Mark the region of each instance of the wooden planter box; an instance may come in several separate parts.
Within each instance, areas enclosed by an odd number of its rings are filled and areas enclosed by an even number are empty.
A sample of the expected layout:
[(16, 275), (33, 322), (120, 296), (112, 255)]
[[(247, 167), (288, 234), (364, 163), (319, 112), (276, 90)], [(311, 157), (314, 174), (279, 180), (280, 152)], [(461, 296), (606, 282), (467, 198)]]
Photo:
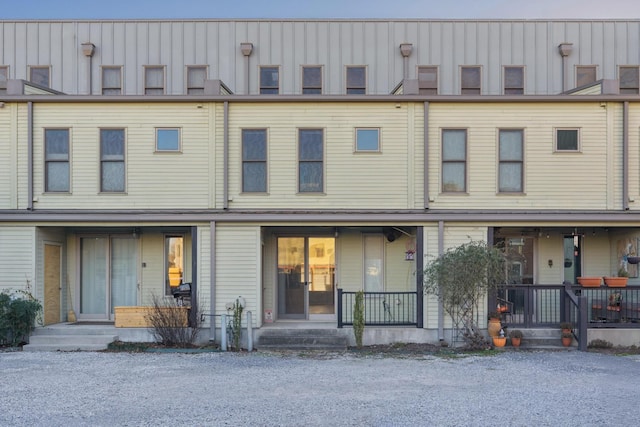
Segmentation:
[[(121, 307), (114, 307), (115, 323), (115, 327), (120, 328), (147, 328), (152, 326), (147, 319), (148, 314), (154, 309), (154, 307), (142, 306), (125, 306)], [(178, 310), (181, 322), (181, 326), (188, 327), (188, 311), (189, 307), (164, 307), (160, 310)]]

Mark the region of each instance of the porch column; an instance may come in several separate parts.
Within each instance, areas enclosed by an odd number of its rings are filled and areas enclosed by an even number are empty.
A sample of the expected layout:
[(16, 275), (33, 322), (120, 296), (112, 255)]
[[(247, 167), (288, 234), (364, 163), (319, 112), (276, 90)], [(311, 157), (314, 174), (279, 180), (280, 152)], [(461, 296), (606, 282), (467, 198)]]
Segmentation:
[[(439, 341), (444, 341), (444, 309), (442, 303), (439, 298), (438, 305), (438, 337)], [(444, 221), (438, 221), (438, 256), (442, 255), (444, 252)]]
[(197, 324), (198, 316), (198, 306), (197, 302), (198, 288), (197, 284), (198, 266), (198, 239), (197, 237), (198, 227), (192, 225), (191, 230), (191, 276), (191, 308), (189, 316), (189, 325), (192, 327)]
[(416, 234), (417, 235), (416, 242), (416, 288), (417, 296), (416, 300), (417, 304), (416, 311), (416, 328), (423, 328), (424, 324), (423, 320), (424, 304), (423, 278), (424, 274), (424, 263), (423, 259), (424, 255), (424, 239), (423, 226), (418, 226)]
[(209, 262), (210, 268), (210, 310), (209, 308), (210, 316), (209, 320), (210, 322), (210, 336), (209, 340), (213, 342), (216, 338), (215, 326), (215, 309), (216, 299), (215, 300), (216, 283), (216, 221), (210, 221), (210, 258)]

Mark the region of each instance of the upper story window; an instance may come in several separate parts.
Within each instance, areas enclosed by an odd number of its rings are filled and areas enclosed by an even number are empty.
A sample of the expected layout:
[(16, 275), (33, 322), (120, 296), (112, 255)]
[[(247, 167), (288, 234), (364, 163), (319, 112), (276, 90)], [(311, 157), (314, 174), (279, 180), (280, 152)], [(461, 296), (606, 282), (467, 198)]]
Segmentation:
[(346, 71), (346, 94), (366, 94), (366, 66), (347, 66)]
[(260, 69), (260, 94), (279, 94), (279, 67), (275, 66), (261, 66)]
[(299, 192), (323, 192), (324, 188), (323, 172), (324, 166), (323, 162), (324, 156), (324, 141), (322, 129), (299, 129), (298, 152), (298, 167), (299, 171), (298, 178)]
[(379, 139), (380, 130), (377, 128), (356, 128), (356, 152), (380, 152), (380, 137)]
[(322, 94), (322, 66), (302, 66), (302, 94)]
[(638, 94), (640, 86), (639, 71), (639, 66), (619, 66), (619, 76), (620, 94)]
[(519, 129), (503, 129), (499, 131), (499, 192), (523, 192), (523, 130)]
[(101, 181), (100, 192), (125, 192), (125, 129), (100, 129), (100, 167)]
[(70, 192), (70, 160), (69, 137), (69, 129), (44, 129), (45, 160), (45, 192)]
[(597, 75), (597, 68), (594, 64), (589, 66), (576, 66), (576, 87), (581, 87), (593, 83), (597, 80), (596, 73)]
[(163, 95), (165, 92), (165, 66), (144, 66), (144, 79), (145, 95)]
[(102, 95), (122, 95), (122, 67), (118, 66), (102, 66)]
[(180, 129), (176, 128), (156, 128), (156, 152), (178, 152), (181, 150), (181, 146)]
[(481, 95), (481, 66), (462, 66), (461, 69), (461, 95)]
[(205, 81), (207, 77), (207, 66), (187, 66), (187, 94), (194, 95), (200, 95), (204, 94)]
[(442, 129), (442, 192), (466, 192), (466, 174), (467, 152), (467, 133), (466, 129)]
[(29, 77), (30, 82), (42, 86), (46, 87), (50, 87), (50, 66), (29, 66), (29, 72), (30, 76)]
[(267, 129), (242, 129), (242, 192), (267, 192)]
[(6, 94), (7, 84), (7, 82), (9, 78), (9, 67), (7, 66), (0, 66), (0, 94)]
[(418, 66), (418, 75), (419, 95), (437, 95), (438, 91), (438, 68), (435, 66)]
[(576, 152), (580, 150), (579, 129), (555, 129), (555, 150), (562, 152)]
[(524, 94), (524, 66), (504, 66), (504, 95), (520, 95)]

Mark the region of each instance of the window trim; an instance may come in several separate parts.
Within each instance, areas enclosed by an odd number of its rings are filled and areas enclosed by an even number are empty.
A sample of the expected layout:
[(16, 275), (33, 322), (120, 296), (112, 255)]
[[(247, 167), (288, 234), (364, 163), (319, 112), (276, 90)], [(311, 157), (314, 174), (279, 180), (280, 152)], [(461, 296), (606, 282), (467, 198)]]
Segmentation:
[[(325, 194), (326, 182), (326, 132), (325, 128), (311, 127), (302, 127), (297, 129), (296, 159), (297, 163), (297, 195), (304, 195), (308, 194), (313, 195)], [(300, 134), (305, 131), (322, 131), (322, 156), (321, 160), (310, 160), (300, 161)], [(316, 163), (321, 162), (322, 177), (321, 175), (322, 183), (321, 188), (317, 191), (305, 191), (301, 190), (300, 173), (300, 166), (302, 162), (307, 163)]]
[[(281, 80), (281, 74), (279, 65), (260, 65), (259, 68), (258, 78), (259, 82), (259, 95), (273, 95), (280, 94)], [(274, 93), (262, 93), (263, 89), (267, 90), (271, 90), (275, 87), (268, 86), (264, 86), (262, 80), (262, 70), (268, 68), (275, 68), (278, 73), (278, 78), (277, 85), (274, 89), (277, 89), (277, 93), (273, 94)]]
[[(575, 67), (575, 87), (580, 87), (589, 85), (594, 83), (599, 80), (598, 79), (598, 66), (595, 64), (590, 65), (586, 64), (576, 64)], [(580, 85), (578, 83), (578, 78), (579, 70), (582, 69), (594, 69), (595, 73), (595, 76), (593, 81)]]
[[(102, 72), (100, 73), (101, 79), (101, 94), (107, 96), (113, 96), (122, 95), (124, 91), (123, 86), (123, 66), (119, 65), (104, 65), (100, 67)], [(104, 72), (106, 69), (111, 70), (118, 70), (120, 75), (120, 85), (117, 87), (106, 87), (104, 81), (105, 81), (104, 76)], [(118, 94), (104, 94), (105, 90), (114, 90), (117, 89), (121, 92)]]
[[(526, 69), (524, 65), (504, 65), (502, 68), (503, 74), (502, 85), (503, 95), (512, 95), (516, 96), (525, 94), (526, 76)], [(521, 86), (516, 87), (516, 86), (511, 87), (507, 87), (507, 69), (519, 69), (521, 72), (522, 81), (521, 82)], [(521, 92), (519, 93), (507, 93), (508, 90), (516, 90)]]
[[(269, 132), (268, 128), (256, 127), (258, 128), (242, 128), (240, 134), (241, 132), (240, 162), (241, 160), (241, 193), (246, 194), (268, 194), (269, 188)], [(265, 141), (265, 156), (264, 160), (244, 160), (244, 131), (264, 131)], [(264, 185), (265, 189), (264, 191), (249, 191), (245, 190), (245, 185), (244, 166), (245, 162), (250, 163), (264, 163), (265, 167)]]
[[(208, 79), (209, 71), (208, 65), (204, 64), (204, 65), (191, 64), (193, 65), (185, 65), (185, 94), (190, 95), (189, 90), (194, 89), (201, 89), (203, 95), (205, 88), (204, 83)], [(204, 79), (202, 87), (198, 86), (194, 86), (190, 85), (189, 78), (190, 75), (189, 72), (192, 69), (204, 69)]]
[[(435, 93), (431, 93), (431, 95), (437, 95), (439, 92), (439, 85), (440, 81), (439, 76), (439, 65), (416, 65), (416, 77), (418, 81), (418, 90), (420, 95), (430, 95), (430, 93), (422, 93), (419, 91), (426, 90), (435, 90)], [(425, 80), (420, 80), (420, 68), (427, 68), (434, 69), (436, 76), (435, 87), (426, 87), (428, 86), (423, 87), (420, 82), (425, 82)]]
[[(481, 65), (459, 65), (459, 73), (460, 95), (482, 95), (483, 71)], [(479, 69), (479, 87), (463, 87), (463, 71), (466, 69)], [(468, 94), (462, 93), (466, 90), (472, 90), (471, 89), (478, 90), (478, 94)]]
[[(154, 153), (182, 153), (182, 127), (170, 127), (166, 126), (164, 127), (155, 127), (154, 130), (155, 138)], [(163, 130), (176, 130), (178, 133), (178, 147), (175, 149), (159, 149), (158, 144), (158, 132)]]
[[(43, 130), (43, 162), (44, 166), (43, 181), (43, 193), (52, 194), (70, 194), (72, 186), (72, 132), (71, 128), (59, 127), (45, 127)], [(67, 160), (47, 160), (47, 143), (46, 134), (48, 130), (67, 130)], [(48, 189), (48, 170), (47, 165), (52, 162), (67, 163), (68, 165), (68, 172), (69, 176), (66, 190), (57, 191)]]
[[(368, 92), (368, 69), (367, 65), (359, 65), (353, 64), (351, 65), (345, 65), (345, 94), (350, 95), (366, 95)], [(364, 87), (350, 87), (348, 84), (348, 69), (355, 69), (358, 68), (364, 68)], [(359, 90), (364, 89), (364, 93), (360, 94), (350, 94), (349, 91), (351, 89), (357, 89)]]
[[(382, 153), (381, 142), (382, 144), (381, 137), (381, 127), (355, 127), (354, 130), (354, 153)], [(377, 148), (372, 150), (366, 149), (358, 149), (358, 138), (360, 130), (373, 130), (377, 131)]]
[[(167, 80), (166, 69), (166, 65), (143, 65), (144, 72), (143, 73), (144, 95), (152, 96), (156, 95), (157, 96), (166, 94), (166, 86)], [(148, 77), (146, 72), (153, 69), (161, 69), (163, 74), (163, 78), (162, 87), (150, 86), (147, 85), (147, 81)], [(156, 90), (158, 89), (162, 89), (162, 94), (148, 94), (146, 90)]]
[(33, 82), (32, 77), (32, 71), (36, 69), (47, 69), (48, 73), (48, 83), (43, 87), (51, 88), (51, 66), (49, 65), (29, 65), (28, 68), (28, 72), (29, 82), (34, 83), (32, 84), (40, 85), (37, 83)]
[[(640, 65), (618, 65), (618, 69), (619, 91), (621, 95), (628, 94), (640, 94)], [(638, 79), (635, 83), (637, 84), (633, 87), (622, 87), (621, 72), (623, 68), (636, 68), (638, 75)], [(623, 88), (627, 90), (631, 89), (635, 92), (623, 92)]]
[[(98, 129), (99, 137), (99, 159), (100, 163), (99, 174), (99, 194), (125, 194), (127, 191), (127, 165), (126, 161), (127, 157), (127, 135), (126, 128), (120, 127), (101, 127)], [(106, 160), (103, 159), (102, 146), (102, 130), (118, 130), (123, 132), (123, 151), (121, 160), (110, 159)], [(123, 189), (120, 191), (112, 191), (104, 190), (103, 175), (103, 163), (123, 163)]]
[[(311, 64), (305, 64), (301, 66), (301, 89), (300, 93), (304, 95), (315, 95), (313, 94), (309, 94), (305, 93), (305, 89), (319, 89), (320, 91), (319, 95), (324, 93), (324, 66), (319, 64), (315, 65)], [(309, 86), (305, 87), (304, 80), (304, 72), (306, 68), (320, 68), (320, 83), (319, 87), (313, 87)]]
[[(448, 194), (468, 194), (469, 178), (468, 178), (469, 148), (469, 128), (440, 128), (440, 167), (441, 165), (440, 178), (441, 181), (440, 186), (441, 193)], [(464, 161), (458, 160), (444, 160), (444, 133), (447, 131), (464, 131), (465, 135), (465, 156)], [(446, 190), (444, 187), (444, 167), (445, 163), (464, 163), (464, 188), (458, 191), (450, 190)]]
[[(577, 127), (555, 127), (553, 133), (554, 131), (553, 140), (553, 153), (582, 153), (581, 128)], [(558, 131), (562, 130), (575, 130), (577, 133), (577, 148), (574, 150), (558, 149)]]
[[(525, 176), (525, 169), (524, 171), (525, 163), (525, 128), (499, 128), (498, 131), (498, 180), (497, 184), (498, 194), (522, 194), (526, 191), (524, 189), (525, 184), (524, 180)], [(500, 156), (501, 142), (501, 135), (502, 131), (507, 131), (511, 132), (515, 131), (519, 131), (521, 138), (520, 142), (521, 144), (521, 158), (519, 161), (515, 160), (502, 160)], [(514, 191), (502, 190), (500, 186), (501, 180), (500, 173), (502, 164), (520, 164), (520, 190)]]
[(0, 65), (0, 69), (2, 69), (6, 70), (6, 80), (2, 81), (1, 79), (0, 82), (1, 82), (5, 82), (3, 86), (2, 83), (0, 83), (0, 94), (2, 94), (6, 93), (7, 85), (7, 84), (10, 79), (10, 66), (8, 65)]

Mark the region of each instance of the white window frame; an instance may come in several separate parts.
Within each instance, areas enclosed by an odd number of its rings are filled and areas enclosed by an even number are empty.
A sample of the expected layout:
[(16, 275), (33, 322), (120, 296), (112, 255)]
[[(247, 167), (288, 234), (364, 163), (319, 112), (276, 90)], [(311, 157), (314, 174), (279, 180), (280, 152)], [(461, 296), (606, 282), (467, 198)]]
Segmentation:
[[(182, 129), (178, 127), (155, 127), (155, 153), (182, 153)], [(159, 144), (159, 136), (162, 131), (177, 131), (177, 137), (178, 139), (177, 144), (177, 148), (173, 149), (174, 148), (168, 149), (161, 149), (158, 144)]]
[[(166, 66), (162, 65), (144, 65), (144, 94), (152, 96), (155, 95), (162, 95), (166, 94)], [(151, 70), (161, 70), (163, 75), (162, 82), (162, 87), (156, 86), (148, 86), (147, 82), (148, 78), (147, 72)], [(147, 91), (157, 91), (158, 89), (162, 89), (162, 93), (155, 94), (147, 93)]]
[[(354, 152), (359, 153), (381, 153), (381, 129), (376, 127), (357, 127), (355, 130)], [(377, 135), (376, 136), (376, 145), (377, 145), (375, 149), (367, 149), (359, 148), (358, 142), (360, 135), (360, 131), (376, 131)]]
[[(557, 153), (579, 153), (582, 151), (581, 134), (581, 129), (576, 127), (559, 127), (554, 129), (554, 142), (553, 151)], [(576, 131), (577, 143), (577, 149), (558, 149), (558, 131), (570, 131)]]
[[(101, 66), (101, 91), (102, 95), (108, 95), (106, 96), (113, 95), (111, 96), (119, 95), (123, 95), (123, 76), (122, 72), (123, 68), (122, 66)], [(120, 85), (116, 87), (109, 87), (105, 86), (105, 82), (104, 75), (105, 70), (118, 70), (120, 77), (119, 82), (120, 80)], [(113, 91), (117, 90), (120, 92), (116, 94), (115, 93), (111, 94), (105, 94), (105, 90), (109, 91)]]

